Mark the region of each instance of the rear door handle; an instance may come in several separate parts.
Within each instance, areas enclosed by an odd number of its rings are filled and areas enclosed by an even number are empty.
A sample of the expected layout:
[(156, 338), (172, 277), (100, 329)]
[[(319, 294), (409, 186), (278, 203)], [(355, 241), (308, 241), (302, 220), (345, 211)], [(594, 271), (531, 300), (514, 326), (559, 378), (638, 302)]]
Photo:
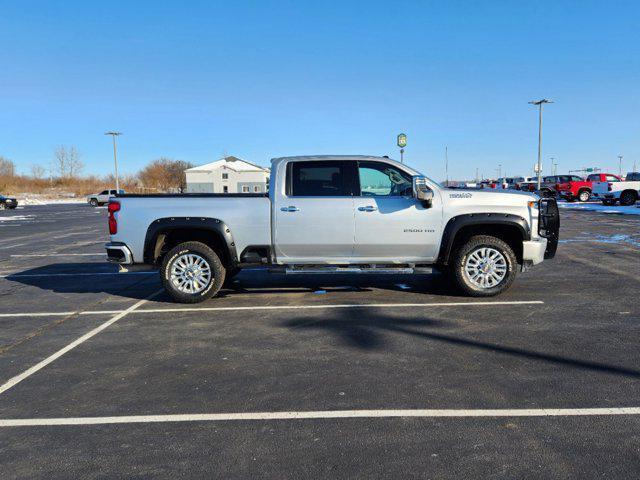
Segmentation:
[(284, 212), (296, 212), (300, 210), (298, 207), (294, 206), (289, 206), (287, 207), (281, 207), (281, 209), (280, 210)]
[(378, 207), (370, 206), (362, 206), (357, 208), (360, 211), (367, 212), (371, 212), (379, 210), (376, 208)]

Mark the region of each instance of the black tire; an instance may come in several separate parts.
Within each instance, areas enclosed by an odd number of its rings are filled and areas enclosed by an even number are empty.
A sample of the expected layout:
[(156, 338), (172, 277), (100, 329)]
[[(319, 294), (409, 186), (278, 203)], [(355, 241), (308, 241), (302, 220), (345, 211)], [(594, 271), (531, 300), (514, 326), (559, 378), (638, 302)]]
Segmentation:
[(634, 191), (623, 191), (620, 197), (620, 205), (625, 206), (630, 206), (635, 204), (637, 200), (637, 197)]
[(581, 202), (586, 202), (590, 199), (591, 193), (589, 190), (585, 189), (586, 190), (581, 190), (578, 194), (578, 200)]
[(614, 206), (616, 203), (616, 201), (614, 200), (602, 200), (603, 207), (604, 206)]
[[(461, 291), (470, 296), (477, 297), (488, 297), (497, 295), (507, 290), (512, 284), (516, 276), (517, 268), (517, 260), (513, 251), (509, 245), (501, 239), (487, 235), (480, 235), (472, 237), (463, 244), (458, 247), (453, 254), (450, 264), (451, 272), (454, 281), (456, 285)], [(506, 269), (504, 276), (496, 285), (488, 287), (481, 287), (473, 283), (465, 270), (469, 256), (483, 248), (489, 248), (499, 252), (502, 256)]]
[[(199, 242), (185, 242), (178, 245), (168, 252), (164, 258), (161, 266), (160, 273), (162, 284), (169, 295), (176, 301), (182, 303), (198, 303), (206, 300), (216, 295), (224, 283), (226, 271), (217, 254), (209, 247), (203, 243)], [(182, 291), (174, 283), (171, 278), (171, 271), (175, 262), (187, 254), (193, 254), (202, 258), (210, 268), (212, 278), (203, 290), (193, 293)]]
[(97, 200), (98, 199), (90, 199), (90, 200), (89, 204), (93, 207), (97, 207), (99, 204)]
[(566, 201), (570, 203), (572, 203), (576, 201), (576, 197), (566, 197)]

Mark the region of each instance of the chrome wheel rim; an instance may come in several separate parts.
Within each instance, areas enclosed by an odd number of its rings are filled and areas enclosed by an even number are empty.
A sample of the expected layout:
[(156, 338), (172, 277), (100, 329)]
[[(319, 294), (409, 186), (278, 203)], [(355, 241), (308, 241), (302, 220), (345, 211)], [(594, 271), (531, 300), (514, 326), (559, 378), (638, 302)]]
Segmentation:
[(589, 200), (590, 194), (586, 192), (584, 192), (580, 194), (580, 200), (583, 202), (585, 202)]
[(498, 285), (505, 279), (508, 269), (508, 265), (506, 259), (503, 254), (494, 248), (486, 247), (480, 247), (471, 252), (467, 257), (464, 268), (464, 273), (468, 281), (475, 286), (482, 289), (492, 288)]
[(196, 254), (191, 253), (187, 253), (179, 256), (175, 259), (171, 267), (171, 273), (170, 280), (173, 286), (179, 291), (184, 293), (193, 294), (201, 292), (207, 288), (212, 280), (212, 272), (209, 263), (202, 257)]

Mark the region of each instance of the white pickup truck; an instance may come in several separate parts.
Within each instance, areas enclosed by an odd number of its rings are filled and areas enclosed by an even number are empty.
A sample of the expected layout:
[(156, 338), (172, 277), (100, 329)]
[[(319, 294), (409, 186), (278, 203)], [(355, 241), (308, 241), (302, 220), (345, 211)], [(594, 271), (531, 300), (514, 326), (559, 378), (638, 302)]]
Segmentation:
[(436, 268), (446, 273), (463, 292), (472, 296), (491, 296), (505, 291), (512, 283), (518, 269), (525, 269), (555, 255), (558, 240), (559, 216), (556, 201), (521, 192), (447, 189), (407, 166), (385, 157), (357, 156), (304, 156), (272, 159), (269, 194), (242, 194), (118, 195), (110, 201), (108, 210), (111, 240), (106, 246), (109, 260), (130, 269), (138, 264), (158, 268), (165, 289), (177, 301), (185, 303), (200, 302), (215, 295), (225, 282), (245, 267), (262, 267), (286, 274), (311, 273), (424, 273)]
[(634, 205), (640, 197), (640, 172), (629, 172), (624, 181), (598, 182), (594, 182), (592, 186), (592, 196), (602, 201), (603, 205), (613, 205), (617, 202), (624, 206)]

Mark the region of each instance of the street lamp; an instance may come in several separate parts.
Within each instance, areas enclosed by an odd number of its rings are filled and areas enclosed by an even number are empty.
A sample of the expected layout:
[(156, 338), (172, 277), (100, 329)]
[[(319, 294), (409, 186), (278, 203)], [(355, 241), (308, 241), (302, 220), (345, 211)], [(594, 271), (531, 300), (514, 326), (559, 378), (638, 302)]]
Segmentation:
[(557, 163), (554, 161), (556, 160), (555, 157), (550, 157), (550, 158), (552, 165), (552, 174), (554, 177), (557, 173)]
[(541, 165), (541, 144), (542, 138), (541, 134), (542, 128), (542, 115), (543, 105), (549, 103), (555, 103), (547, 99), (542, 99), (540, 100), (527, 102), (530, 104), (535, 105), (539, 107), (539, 125), (538, 148), (537, 176), (537, 188), (539, 192), (541, 185), (542, 166)]
[(623, 155), (618, 155), (619, 163), (619, 175), (622, 179), (622, 163)]
[(118, 169), (117, 156), (116, 137), (122, 134), (121, 132), (111, 131), (105, 133), (105, 135), (111, 135), (113, 140), (114, 160), (115, 172), (116, 192), (120, 193), (119, 192), (120, 190), (119, 187), (119, 182)]

